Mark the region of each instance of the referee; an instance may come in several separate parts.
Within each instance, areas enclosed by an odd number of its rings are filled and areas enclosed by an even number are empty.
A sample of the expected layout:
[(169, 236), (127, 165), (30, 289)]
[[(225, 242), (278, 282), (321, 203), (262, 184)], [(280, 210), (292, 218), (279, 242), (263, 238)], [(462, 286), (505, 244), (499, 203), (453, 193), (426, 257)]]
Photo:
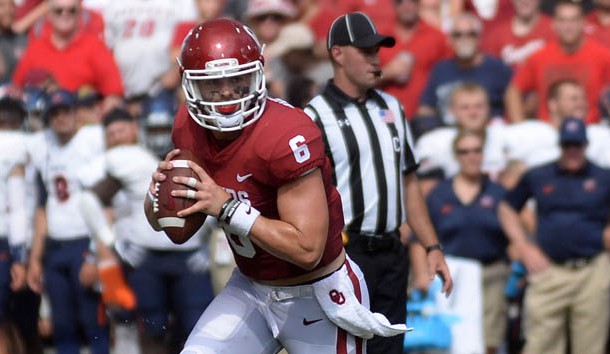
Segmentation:
[[(438, 272), (445, 281), (444, 290), (448, 295), (451, 290), (452, 281), (439, 243), (430, 221), (415, 173), (418, 164), (410, 146), (412, 139), (405, 120), (402, 108), (395, 98), (374, 88), (382, 76), (378, 55), (381, 46), (390, 47), (395, 44), (394, 38), (378, 34), (373, 22), (363, 13), (356, 12), (341, 16), (334, 21), (329, 31), (327, 45), (333, 67), (334, 75), (321, 94), (313, 98), (304, 110), (321, 128), (328, 155), (334, 167), (334, 181), (341, 195), (345, 222), (346, 249), (349, 255), (362, 269), (369, 291), (372, 311), (382, 313), (393, 323), (404, 323), (406, 316), (406, 292), (409, 262), (406, 249), (400, 242), (399, 227), (406, 220), (427, 250), (428, 271), (432, 275)], [(385, 338), (375, 337), (367, 343), (367, 353), (402, 354), (404, 336)]]

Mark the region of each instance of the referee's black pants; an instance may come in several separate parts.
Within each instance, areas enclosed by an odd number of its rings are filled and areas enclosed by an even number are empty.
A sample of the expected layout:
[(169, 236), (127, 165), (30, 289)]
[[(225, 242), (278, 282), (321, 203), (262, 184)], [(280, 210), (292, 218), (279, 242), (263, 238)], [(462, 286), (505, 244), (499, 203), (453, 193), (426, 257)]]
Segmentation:
[[(409, 259), (407, 249), (402, 245), (397, 234), (390, 248), (379, 250), (372, 250), (363, 245), (366, 239), (350, 235), (350, 239), (345, 248), (350, 258), (358, 264), (365, 278), (370, 297), (371, 311), (384, 314), (392, 324), (406, 322), (406, 295), (409, 267)], [(404, 334), (391, 337), (382, 337), (376, 336), (367, 342), (367, 354), (403, 354)]]

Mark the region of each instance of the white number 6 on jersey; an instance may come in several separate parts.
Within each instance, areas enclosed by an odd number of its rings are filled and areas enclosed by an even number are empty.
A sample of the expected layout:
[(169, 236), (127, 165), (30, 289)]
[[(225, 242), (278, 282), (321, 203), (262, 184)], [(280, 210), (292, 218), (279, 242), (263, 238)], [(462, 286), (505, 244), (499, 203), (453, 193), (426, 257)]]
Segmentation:
[(289, 140), (289, 145), (293, 152), (295, 159), (298, 163), (302, 163), (306, 161), (310, 158), (310, 153), (307, 144), (302, 143), (306, 140), (302, 135), (298, 135)]

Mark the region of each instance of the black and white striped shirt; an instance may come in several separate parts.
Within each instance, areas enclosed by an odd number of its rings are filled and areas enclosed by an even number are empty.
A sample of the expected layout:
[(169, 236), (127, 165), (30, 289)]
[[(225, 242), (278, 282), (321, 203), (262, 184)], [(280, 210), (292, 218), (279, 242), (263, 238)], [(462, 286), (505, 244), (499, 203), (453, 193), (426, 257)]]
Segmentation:
[(351, 232), (380, 234), (397, 230), (406, 217), (403, 204), (403, 175), (418, 169), (418, 162), (411, 148), (413, 144), (412, 136), (408, 126), (405, 122), (402, 106), (394, 97), (379, 90), (370, 89), (364, 103), (355, 100), (345, 94), (330, 81), (324, 91), (313, 99), (305, 108), (305, 112), (316, 122), (322, 132), (327, 154), (330, 158), (334, 169), (334, 182), (341, 194), (346, 230)]

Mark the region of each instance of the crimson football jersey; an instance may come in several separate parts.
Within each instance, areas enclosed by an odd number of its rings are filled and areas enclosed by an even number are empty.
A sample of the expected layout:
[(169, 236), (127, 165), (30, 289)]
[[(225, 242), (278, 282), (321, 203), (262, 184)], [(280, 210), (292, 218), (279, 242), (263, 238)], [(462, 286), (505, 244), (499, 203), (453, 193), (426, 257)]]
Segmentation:
[[(344, 223), (340, 196), (332, 183), (332, 170), (324, 149), (323, 141), (318, 127), (301, 111), (281, 102), (271, 99), (267, 99), (264, 113), (257, 122), (243, 129), (240, 136), (229, 145), (221, 149), (212, 136), (212, 132), (198, 125), (188, 114), (186, 107), (182, 107), (176, 117), (172, 136), (175, 147), (190, 150), (196, 154), (208, 174), (221, 186), (236, 199), (249, 204), (261, 212), (263, 216), (273, 219), (279, 219), (277, 207), (277, 192), (280, 187), (296, 180), (304, 173), (314, 168), (320, 168), (322, 173), (329, 213), (329, 227), (327, 240), (323, 256), (317, 268), (323, 267), (337, 258), (342, 249), (341, 233)], [(235, 235), (227, 235), (239, 269), (247, 276), (260, 280), (269, 280), (289, 278), (310, 272), (298, 266), (276, 257), (254, 244), (247, 238), (241, 238)]]

